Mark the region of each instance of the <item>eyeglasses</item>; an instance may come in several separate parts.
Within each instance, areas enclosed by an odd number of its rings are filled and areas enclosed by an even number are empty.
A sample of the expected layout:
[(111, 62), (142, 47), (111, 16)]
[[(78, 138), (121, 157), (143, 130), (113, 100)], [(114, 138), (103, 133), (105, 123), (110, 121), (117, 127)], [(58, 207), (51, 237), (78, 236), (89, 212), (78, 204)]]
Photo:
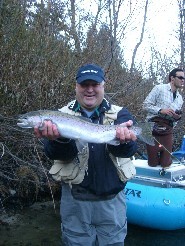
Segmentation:
[(181, 80), (185, 80), (185, 77), (181, 76), (173, 76), (176, 77)]

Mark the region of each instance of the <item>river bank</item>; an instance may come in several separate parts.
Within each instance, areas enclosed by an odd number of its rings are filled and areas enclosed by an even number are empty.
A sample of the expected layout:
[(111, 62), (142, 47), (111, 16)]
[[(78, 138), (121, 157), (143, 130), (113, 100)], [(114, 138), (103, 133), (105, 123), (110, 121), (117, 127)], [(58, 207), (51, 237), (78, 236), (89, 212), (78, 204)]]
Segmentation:
[[(0, 217), (0, 246), (62, 246), (60, 238), (61, 234), (60, 225), (59, 202), (56, 202), (56, 210), (54, 210), (53, 204), (50, 200), (49, 202), (43, 202), (37, 203), (18, 212), (14, 213), (2, 213)], [(185, 239), (185, 230), (168, 231), (151, 230), (128, 224), (128, 234), (125, 241), (125, 246), (179, 246), (184, 245)]]
[(0, 218), (0, 246), (15, 246), (13, 245), (20, 246), (60, 246), (60, 234), (61, 236), (60, 227), (59, 204), (60, 203), (56, 202), (56, 212), (54, 209), (52, 202), (44, 202), (42, 203), (36, 203), (29, 207), (22, 210), (15, 214), (10, 213), (8, 214), (3, 213)]

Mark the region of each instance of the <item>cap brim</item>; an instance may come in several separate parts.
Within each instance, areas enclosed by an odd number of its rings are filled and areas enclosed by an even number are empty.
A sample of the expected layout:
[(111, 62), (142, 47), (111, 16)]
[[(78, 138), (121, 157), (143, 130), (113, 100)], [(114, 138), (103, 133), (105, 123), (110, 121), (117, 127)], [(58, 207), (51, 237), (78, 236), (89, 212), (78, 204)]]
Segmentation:
[(91, 80), (95, 81), (99, 83), (101, 83), (104, 79), (98, 76), (92, 75), (88, 75), (84, 76), (77, 78), (77, 83), (81, 84), (82, 83), (87, 80)]

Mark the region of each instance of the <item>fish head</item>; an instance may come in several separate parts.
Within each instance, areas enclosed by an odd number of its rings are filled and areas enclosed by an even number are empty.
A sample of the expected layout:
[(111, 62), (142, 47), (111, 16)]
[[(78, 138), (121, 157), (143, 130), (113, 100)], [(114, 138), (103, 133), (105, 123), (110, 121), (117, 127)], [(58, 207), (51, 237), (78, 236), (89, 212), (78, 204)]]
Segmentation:
[(41, 126), (43, 125), (43, 121), (42, 117), (39, 113), (35, 111), (36, 112), (32, 111), (34, 112), (30, 112), (22, 115), (19, 115), (17, 125), (22, 128), (32, 128), (36, 126), (42, 127)]

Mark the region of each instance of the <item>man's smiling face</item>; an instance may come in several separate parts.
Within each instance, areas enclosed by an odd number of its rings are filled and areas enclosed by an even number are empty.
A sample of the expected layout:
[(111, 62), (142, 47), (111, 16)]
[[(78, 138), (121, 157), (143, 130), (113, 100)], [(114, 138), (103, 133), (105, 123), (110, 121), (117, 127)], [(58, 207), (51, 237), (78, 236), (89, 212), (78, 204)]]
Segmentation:
[(100, 83), (97, 82), (92, 80), (87, 80), (80, 84), (76, 83), (76, 98), (79, 103), (81, 106), (83, 108), (89, 111), (91, 111), (101, 104), (102, 101), (104, 97), (104, 81), (103, 81)]

